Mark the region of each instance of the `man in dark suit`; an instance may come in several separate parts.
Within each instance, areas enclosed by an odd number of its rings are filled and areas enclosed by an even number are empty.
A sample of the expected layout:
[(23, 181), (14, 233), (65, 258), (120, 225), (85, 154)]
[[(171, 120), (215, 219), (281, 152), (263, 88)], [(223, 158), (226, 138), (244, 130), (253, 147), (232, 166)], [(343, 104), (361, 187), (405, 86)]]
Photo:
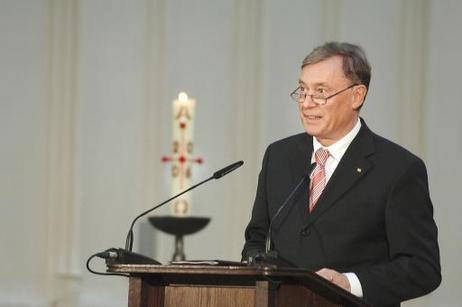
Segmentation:
[(421, 296), (435, 289), (441, 282), (437, 228), (433, 218), (433, 209), (429, 194), (426, 169), (422, 160), (403, 148), (373, 133), (358, 115), (368, 90), (371, 73), (370, 66), (362, 49), (356, 45), (332, 42), (314, 49), (303, 61), (298, 88), (290, 95), (298, 104), (301, 121), (306, 132), (275, 142), (267, 148), (259, 177), (257, 192), (251, 219), (245, 233), (246, 241), (242, 254), (244, 261), (265, 251), (265, 241), (270, 221), (292, 190), (309, 170), (312, 163), (317, 163), (309, 177), (309, 183), (302, 185), (273, 222), (272, 231), (272, 245), (280, 257), (298, 266), (312, 270), (330, 281), (375, 305), (384, 306), (399, 306), (401, 301)]

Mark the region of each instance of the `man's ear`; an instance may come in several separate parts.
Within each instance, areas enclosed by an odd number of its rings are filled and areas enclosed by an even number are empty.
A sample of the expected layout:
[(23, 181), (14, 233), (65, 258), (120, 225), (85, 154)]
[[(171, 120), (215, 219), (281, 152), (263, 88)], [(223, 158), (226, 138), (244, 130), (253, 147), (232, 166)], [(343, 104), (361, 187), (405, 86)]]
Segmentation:
[(353, 98), (352, 105), (353, 109), (357, 110), (361, 107), (364, 102), (366, 94), (367, 94), (367, 87), (361, 84), (355, 87), (354, 90), (352, 100)]

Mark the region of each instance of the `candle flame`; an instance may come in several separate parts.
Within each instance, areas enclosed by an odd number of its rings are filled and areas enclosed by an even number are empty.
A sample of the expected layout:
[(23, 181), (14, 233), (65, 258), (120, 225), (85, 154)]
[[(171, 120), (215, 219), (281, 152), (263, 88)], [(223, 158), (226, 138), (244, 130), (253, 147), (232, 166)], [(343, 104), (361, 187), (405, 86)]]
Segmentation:
[(181, 102), (187, 102), (188, 100), (188, 95), (184, 92), (180, 92), (178, 95), (178, 100)]

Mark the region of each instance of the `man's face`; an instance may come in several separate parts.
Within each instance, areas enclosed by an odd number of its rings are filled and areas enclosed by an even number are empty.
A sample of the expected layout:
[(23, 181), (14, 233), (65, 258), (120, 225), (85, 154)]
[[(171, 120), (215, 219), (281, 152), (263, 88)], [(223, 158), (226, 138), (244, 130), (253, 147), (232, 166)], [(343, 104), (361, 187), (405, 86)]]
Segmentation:
[[(318, 105), (313, 102), (309, 96), (302, 102), (299, 102), (299, 111), (303, 127), (307, 133), (317, 138), (318, 141), (325, 146), (329, 146), (337, 141), (347, 134), (355, 126), (358, 116), (358, 108), (362, 103), (366, 88), (362, 85), (358, 85), (339, 94), (327, 100), (327, 103), (323, 105)], [(353, 84), (353, 83), (344, 76), (342, 66), (343, 62), (341, 56), (334, 56), (318, 63), (305, 66), (301, 72), (299, 84), (308, 95), (314, 95), (327, 97)]]

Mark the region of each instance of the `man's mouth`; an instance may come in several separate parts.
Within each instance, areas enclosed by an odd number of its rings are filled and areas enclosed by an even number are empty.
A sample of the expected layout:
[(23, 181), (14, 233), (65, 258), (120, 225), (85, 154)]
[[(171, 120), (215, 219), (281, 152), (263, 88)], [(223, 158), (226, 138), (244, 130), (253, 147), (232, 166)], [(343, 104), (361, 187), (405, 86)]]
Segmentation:
[(322, 118), (322, 116), (312, 115), (304, 115), (305, 118), (309, 120), (318, 120)]

